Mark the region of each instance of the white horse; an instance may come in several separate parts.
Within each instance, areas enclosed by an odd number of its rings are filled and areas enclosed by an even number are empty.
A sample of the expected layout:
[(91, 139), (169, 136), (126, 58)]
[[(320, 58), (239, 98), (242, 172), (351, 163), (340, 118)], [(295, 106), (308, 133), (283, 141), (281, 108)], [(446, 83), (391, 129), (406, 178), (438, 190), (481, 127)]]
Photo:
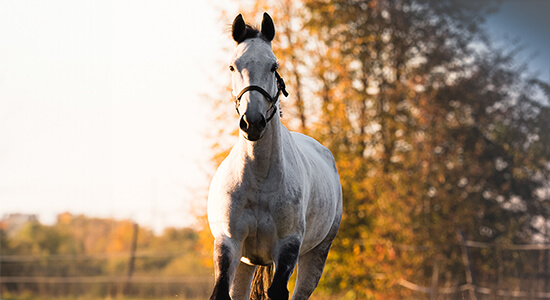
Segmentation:
[(232, 26), (232, 37), (238, 43), (229, 68), (232, 73), (232, 88), (239, 117), (240, 137), (228, 156), (219, 167), (211, 183), (208, 202), (208, 216), (210, 228), (215, 239), (214, 248), (215, 285), (211, 299), (249, 299), (252, 279), (257, 266), (275, 266), (273, 280), (267, 292), (270, 299), (289, 299), (287, 283), (297, 264), (297, 279), (292, 299), (308, 299), (319, 282), (330, 246), (337, 233), (342, 215), (342, 191), (334, 159), (330, 151), (315, 140), (305, 135), (288, 131), (280, 122), (278, 99), (281, 92), (286, 95), (284, 83), (276, 71), (278, 66), (271, 44), (275, 34), (274, 24), (270, 16), (264, 13), (260, 31), (245, 23), (241, 15), (236, 16)]

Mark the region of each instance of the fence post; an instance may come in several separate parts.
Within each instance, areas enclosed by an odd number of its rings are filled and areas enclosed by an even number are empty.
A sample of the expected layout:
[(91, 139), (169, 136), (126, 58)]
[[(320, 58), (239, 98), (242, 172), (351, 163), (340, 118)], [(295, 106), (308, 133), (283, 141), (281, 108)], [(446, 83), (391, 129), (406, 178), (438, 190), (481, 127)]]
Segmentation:
[(430, 300), (436, 300), (438, 297), (438, 291), (439, 271), (439, 266), (440, 262), (437, 258), (434, 262), (432, 273), (431, 283)]
[(492, 299), (498, 299), (498, 292), (504, 285), (503, 286), (504, 274), (504, 268), (503, 253), (499, 244), (496, 244), (495, 249), (496, 253), (495, 257), (497, 266), (496, 265), (497, 273), (497, 277), (496, 286), (495, 286), (493, 291), (492, 292)]
[(0, 228), (0, 299), (4, 299), (2, 297), (2, 279), (1, 281), (2, 275), (2, 239), (3, 241), (2, 235), (4, 235), (4, 230)]
[(470, 298), (470, 299), (474, 300), (478, 300), (477, 299), (475, 292), (473, 273), (471, 265), (470, 255), (468, 246), (466, 245), (466, 241), (464, 236), (461, 230), (457, 230), (458, 235), (461, 242), (462, 252), (462, 257), (465, 268), (466, 281), (467, 281)]
[(134, 270), (135, 262), (135, 257), (137, 246), (137, 242), (139, 226), (136, 222), (133, 225), (133, 231), (131, 245), (130, 254), (130, 258), (128, 264), (127, 278), (126, 281), (124, 289), (124, 295), (128, 294), (130, 290), (131, 278), (133, 274)]
[[(550, 285), (550, 273), (549, 269), (550, 261), (550, 249), (545, 249), (547, 250), (542, 250), (543, 256), (543, 279), (542, 281), (544, 286), (543, 291), (545, 292), (549, 292), (550, 290), (547, 290)], [(545, 225), (543, 227), (544, 231), (545, 241), (547, 244), (550, 240), (550, 236), (548, 230), (548, 225), (547, 221), (545, 221)], [(547, 188), (547, 193), (550, 194), (550, 193)], [(550, 99), (550, 94), (549, 97)], [(547, 197), (548, 199), (548, 194)]]
[[(550, 287), (550, 274), (549, 270), (550, 258), (550, 250), (543, 250), (544, 254), (545, 254), (543, 278), (544, 278), (543, 281), (545, 289), (549, 289), (547, 288)], [(550, 292), (550, 290), (544, 290), (544, 292)]]

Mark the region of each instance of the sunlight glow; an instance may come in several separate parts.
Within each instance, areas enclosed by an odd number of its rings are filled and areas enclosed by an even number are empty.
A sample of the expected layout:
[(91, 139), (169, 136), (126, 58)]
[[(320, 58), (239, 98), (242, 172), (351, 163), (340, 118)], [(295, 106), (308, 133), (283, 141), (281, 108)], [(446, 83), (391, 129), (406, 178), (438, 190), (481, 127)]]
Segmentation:
[(207, 1), (167, 1), (4, 1), (0, 13), (0, 41), (0, 141), (0, 215), (15, 212), (39, 214), (43, 222), (54, 222), (56, 214), (66, 211), (104, 217), (131, 218), (154, 227), (191, 225), (189, 212), (202, 187), (207, 186), (209, 151), (204, 137), (208, 124), (206, 96), (213, 90), (211, 86), (225, 38), (216, 10)]

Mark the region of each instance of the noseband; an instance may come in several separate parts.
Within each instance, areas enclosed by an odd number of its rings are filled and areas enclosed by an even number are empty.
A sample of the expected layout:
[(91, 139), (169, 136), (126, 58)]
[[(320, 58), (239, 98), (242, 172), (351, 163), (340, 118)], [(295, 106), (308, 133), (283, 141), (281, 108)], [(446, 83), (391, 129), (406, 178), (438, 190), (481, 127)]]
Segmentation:
[(251, 85), (244, 88), (242, 90), (235, 99), (235, 107), (238, 114), (240, 115), (239, 109), (240, 101), (243, 95), (244, 94), (249, 91), (257, 91), (261, 93), (271, 104), (272, 102), (272, 107), (275, 107), (272, 112), (270, 116), (266, 120), (268, 123), (273, 117), (277, 109), (275, 105), (279, 98), (281, 91), (286, 98), (288, 96), (288, 92), (286, 90), (286, 86), (282, 77), (276, 71), (275, 73), (277, 84), (277, 93), (275, 97), (273, 97), (266, 91), (262, 87), (254, 85)]

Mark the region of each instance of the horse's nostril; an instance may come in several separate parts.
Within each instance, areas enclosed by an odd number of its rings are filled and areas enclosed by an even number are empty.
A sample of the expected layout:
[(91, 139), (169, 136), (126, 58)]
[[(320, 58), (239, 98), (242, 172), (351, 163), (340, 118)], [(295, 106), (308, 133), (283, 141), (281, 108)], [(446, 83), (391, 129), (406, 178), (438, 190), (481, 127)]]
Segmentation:
[(244, 114), (241, 118), (239, 126), (240, 126), (241, 130), (245, 131), (246, 132), (248, 128), (248, 123), (245, 118), (245, 116)]
[(265, 129), (266, 125), (267, 125), (266, 120), (262, 115), (262, 117), (259, 123), (259, 129), (261, 130)]
[(264, 116), (260, 114), (252, 115), (243, 114), (240, 120), (239, 125), (240, 129), (244, 132), (250, 134), (256, 134), (260, 133), (264, 131), (267, 125), (267, 122)]

